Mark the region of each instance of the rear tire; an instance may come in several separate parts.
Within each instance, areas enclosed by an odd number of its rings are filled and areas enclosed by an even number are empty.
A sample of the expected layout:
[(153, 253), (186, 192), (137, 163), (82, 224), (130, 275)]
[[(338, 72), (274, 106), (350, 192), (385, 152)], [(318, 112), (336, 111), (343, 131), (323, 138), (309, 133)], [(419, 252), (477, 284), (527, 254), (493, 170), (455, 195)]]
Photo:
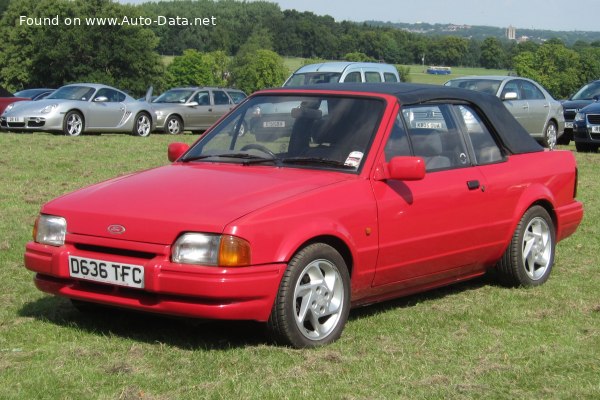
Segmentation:
[(323, 243), (316, 243), (308, 246), (299, 251), (290, 261), (282, 279), (274, 305), (267, 326), (276, 342), (298, 348), (314, 347), (331, 343), (340, 337), (348, 317), (350, 305), (350, 280), (347, 266), (342, 256), (332, 247)]
[(501, 283), (511, 287), (528, 287), (541, 285), (547, 281), (551, 272), (554, 260), (555, 246), (555, 230), (553, 221), (547, 211), (542, 206), (533, 206), (523, 215), (514, 233), (511, 241), (502, 258), (496, 266), (497, 275)]
[(152, 119), (146, 112), (142, 112), (136, 115), (136, 116), (132, 133), (134, 136), (145, 137), (149, 136), (151, 132), (152, 128)]
[(549, 121), (546, 126), (544, 130), (543, 145), (548, 148), (550, 149), (554, 149), (556, 147), (558, 134), (557, 129), (557, 127), (555, 123), (551, 121)]

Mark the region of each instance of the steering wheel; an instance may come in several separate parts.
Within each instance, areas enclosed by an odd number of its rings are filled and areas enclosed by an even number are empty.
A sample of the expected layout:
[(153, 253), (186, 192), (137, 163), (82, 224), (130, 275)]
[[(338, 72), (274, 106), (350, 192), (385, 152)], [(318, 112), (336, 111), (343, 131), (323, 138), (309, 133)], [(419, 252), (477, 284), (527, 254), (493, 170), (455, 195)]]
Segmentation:
[(264, 146), (259, 144), (247, 144), (240, 149), (241, 151), (250, 150), (252, 149), (260, 151), (267, 154), (274, 159), (278, 158), (277, 157), (271, 150)]

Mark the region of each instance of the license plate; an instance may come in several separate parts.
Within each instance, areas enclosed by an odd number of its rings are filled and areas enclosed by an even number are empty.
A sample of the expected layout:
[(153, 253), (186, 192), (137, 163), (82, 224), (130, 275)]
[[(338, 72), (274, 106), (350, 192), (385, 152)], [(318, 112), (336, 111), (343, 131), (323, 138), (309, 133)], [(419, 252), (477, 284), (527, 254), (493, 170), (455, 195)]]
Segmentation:
[(565, 122), (565, 128), (570, 129), (574, 128), (573, 127), (573, 122)]
[(438, 122), (417, 122), (416, 124), (416, 128), (425, 129), (441, 129), (442, 127), (442, 123)]
[(591, 132), (594, 133), (600, 133), (600, 125), (595, 125), (597, 126), (591, 126)]
[(7, 117), (7, 122), (12, 123), (20, 123), (24, 122), (24, 117)]
[(281, 128), (285, 127), (285, 121), (264, 121), (263, 123), (263, 127), (266, 128)]
[(69, 273), (71, 277), (111, 284), (115, 285), (139, 288), (144, 288), (144, 268), (138, 265), (126, 264), (88, 258), (73, 256), (69, 256)]

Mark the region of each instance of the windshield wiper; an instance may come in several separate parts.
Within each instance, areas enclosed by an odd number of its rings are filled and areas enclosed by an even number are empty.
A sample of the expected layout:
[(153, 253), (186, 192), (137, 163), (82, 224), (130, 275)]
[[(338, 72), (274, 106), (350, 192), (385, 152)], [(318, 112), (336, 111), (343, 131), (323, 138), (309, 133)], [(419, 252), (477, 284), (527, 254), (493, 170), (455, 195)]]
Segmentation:
[(265, 162), (276, 162), (277, 160), (273, 158), (267, 158), (246, 153), (224, 153), (222, 154), (207, 154), (189, 157), (182, 160), (182, 162), (186, 162), (204, 159), (209, 158), (226, 158), (241, 159), (246, 160), (241, 164), (247, 165)]
[(290, 158), (286, 158), (281, 160), (282, 163), (291, 164), (312, 164), (323, 165), (341, 168), (350, 169), (355, 169), (355, 167), (351, 166), (339, 161), (335, 160), (322, 158), (312, 157), (294, 157)]

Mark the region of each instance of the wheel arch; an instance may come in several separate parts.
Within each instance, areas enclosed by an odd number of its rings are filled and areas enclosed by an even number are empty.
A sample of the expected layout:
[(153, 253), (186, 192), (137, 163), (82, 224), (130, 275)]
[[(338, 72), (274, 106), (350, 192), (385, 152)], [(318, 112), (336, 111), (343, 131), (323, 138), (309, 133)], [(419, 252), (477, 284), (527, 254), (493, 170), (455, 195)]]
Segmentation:
[(344, 240), (337, 236), (328, 234), (316, 236), (306, 240), (297, 246), (293, 252), (287, 257), (289, 261), (299, 252), (306, 247), (316, 243), (323, 243), (328, 245), (335, 249), (340, 254), (344, 260), (348, 269), (349, 276), (352, 277), (352, 272), (354, 264), (354, 258), (349, 245)]
[(558, 230), (558, 221), (554, 204), (553, 197), (548, 189), (541, 185), (535, 185), (530, 188), (521, 198), (516, 208), (510, 232), (509, 233), (511, 238), (519, 222), (524, 214), (533, 206), (541, 206), (547, 211), (551, 218), (554, 226), (555, 235)]

